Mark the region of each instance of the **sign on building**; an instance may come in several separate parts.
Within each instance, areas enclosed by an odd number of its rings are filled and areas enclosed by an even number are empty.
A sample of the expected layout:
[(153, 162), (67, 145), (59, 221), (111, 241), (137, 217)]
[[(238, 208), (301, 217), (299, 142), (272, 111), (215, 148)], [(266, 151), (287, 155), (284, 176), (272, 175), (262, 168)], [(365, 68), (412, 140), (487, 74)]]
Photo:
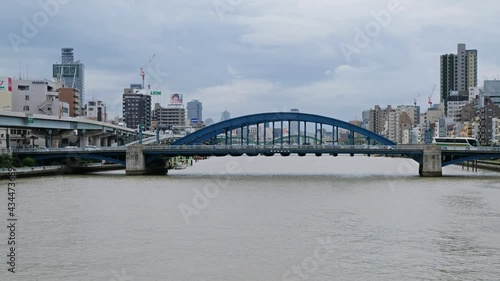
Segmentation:
[(0, 91), (7, 91), (12, 92), (12, 78), (8, 77), (0, 77)]

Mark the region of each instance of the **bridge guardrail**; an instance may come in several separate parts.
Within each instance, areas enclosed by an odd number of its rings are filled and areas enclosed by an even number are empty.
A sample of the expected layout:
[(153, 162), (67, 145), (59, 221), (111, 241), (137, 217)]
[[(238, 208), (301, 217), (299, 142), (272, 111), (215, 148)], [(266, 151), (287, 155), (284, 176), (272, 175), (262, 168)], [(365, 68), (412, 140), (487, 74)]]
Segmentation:
[(81, 147), (75, 148), (20, 148), (22, 149), (17, 148), (13, 148), (12, 151), (15, 153), (20, 153), (41, 152), (81, 152), (102, 151), (122, 151), (126, 150), (126, 147), (122, 146), (117, 146), (119, 147), (107, 147), (87, 148), (83, 147), (82, 149)]
[(145, 146), (144, 151), (165, 150), (226, 150), (233, 149), (256, 150), (264, 150), (268, 149), (271, 150), (278, 149), (282, 150), (291, 149), (298, 150), (305, 149), (303, 150), (319, 149), (317, 150), (326, 149), (338, 149), (340, 150), (345, 149), (368, 150), (380, 149), (391, 150), (395, 149), (410, 150), (423, 150), (423, 146), (409, 146), (399, 147), (395, 145), (275, 145), (271, 145), (268, 144), (264, 145), (161, 145)]

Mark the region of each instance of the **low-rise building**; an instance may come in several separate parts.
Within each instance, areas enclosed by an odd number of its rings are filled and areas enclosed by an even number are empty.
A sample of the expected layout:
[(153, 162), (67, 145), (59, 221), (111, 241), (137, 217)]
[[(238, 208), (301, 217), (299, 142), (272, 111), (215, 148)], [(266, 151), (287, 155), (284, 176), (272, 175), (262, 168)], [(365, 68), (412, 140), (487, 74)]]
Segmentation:
[(186, 120), (186, 109), (181, 105), (171, 104), (166, 107), (162, 107), (158, 102), (155, 105), (153, 116), (157, 121), (157, 126), (158, 128), (171, 130), (175, 127), (187, 127)]
[(87, 115), (86, 115), (88, 119), (104, 122), (107, 122), (107, 108), (103, 101), (97, 100), (91, 100), (89, 101), (88, 101), (86, 110)]
[(18, 80), (14, 79), (12, 82), (12, 111), (19, 112), (24, 112), (28, 114), (43, 114), (64, 117), (69, 116), (69, 112), (70, 108), (68, 103), (63, 101), (59, 100), (59, 94), (56, 90), (56, 86), (54, 82), (47, 80)]

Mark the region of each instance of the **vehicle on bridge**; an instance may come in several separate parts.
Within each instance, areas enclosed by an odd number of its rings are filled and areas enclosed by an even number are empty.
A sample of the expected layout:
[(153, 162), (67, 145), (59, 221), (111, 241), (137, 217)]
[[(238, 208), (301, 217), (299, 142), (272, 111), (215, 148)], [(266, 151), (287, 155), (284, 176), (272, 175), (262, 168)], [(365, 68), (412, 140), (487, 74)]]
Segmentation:
[(100, 148), (94, 145), (88, 145), (84, 147), (84, 150), (87, 151), (96, 151), (100, 150)]
[(449, 147), (462, 147), (467, 149), (476, 148), (480, 145), (477, 139), (469, 137), (434, 137), (433, 139), (433, 143), (439, 146), (444, 150), (445, 150)]

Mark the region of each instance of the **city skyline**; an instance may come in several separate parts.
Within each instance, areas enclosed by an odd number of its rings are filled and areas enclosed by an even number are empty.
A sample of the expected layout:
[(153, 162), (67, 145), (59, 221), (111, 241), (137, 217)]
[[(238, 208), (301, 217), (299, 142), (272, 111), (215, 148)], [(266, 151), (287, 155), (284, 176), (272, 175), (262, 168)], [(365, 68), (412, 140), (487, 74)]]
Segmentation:
[[(30, 38), (12, 43), (12, 33), (23, 37), (24, 17), (29, 21), (36, 12), (45, 11), (40, 5), (28, 5), (26, 0), (7, 4), (7, 8), (13, 12), (5, 15), (7, 40), (3, 40), (0, 47), (5, 55), (1, 58), (0, 77), (17, 77), (20, 71), (31, 79), (51, 78), (51, 64), (60, 59), (60, 48), (70, 47), (75, 49), (78, 59), (85, 63), (87, 92), (104, 101), (109, 107), (110, 117), (121, 108), (121, 90), (131, 82), (141, 83), (140, 68), (146, 66), (146, 84), (151, 84), (167, 93), (183, 92), (186, 100), (198, 99), (204, 103), (204, 116), (217, 119), (226, 108), (236, 116), (265, 111), (288, 111), (292, 108), (300, 108), (304, 112), (313, 112), (342, 119), (359, 119), (359, 112), (376, 104), (413, 104), (413, 98), (420, 94), (419, 105), (425, 104), (434, 84), (439, 84), (439, 55), (455, 52), (457, 43), (466, 43), (468, 48), (479, 50), (478, 73), (479, 86), (487, 78), (500, 77), (500, 59), (497, 55), (496, 40), (491, 34), (498, 19), (488, 7), (489, 0), (480, 5), (447, 1), (436, 3), (430, 1), (420, 2), (400, 1), (400, 6), (390, 14), (387, 1), (358, 1), (358, 5), (349, 6), (339, 2), (315, 1), (278, 1), (246, 2), (222, 11), (216, 9), (212, 0), (187, 4), (181, 1), (157, 2), (120, 1), (101, 3), (99, 11), (90, 14), (90, 3), (69, 2), (58, 6), (58, 11)], [(100, 24), (110, 14), (119, 14), (123, 18), (142, 19), (147, 13), (152, 17), (142, 21), (132, 20), (124, 24), (110, 24), (105, 32), (101, 31)], [(79, 10), (89, 16), (84, 18), (70, 18), (72, 10)], [(376, 34), (364, 32), (371, 26), (378, 28)], [(368, 38), (368, 44), (357, 44), (360, 38)], [(205, 33), (195, 32), (203, 25)], [(296, 19), (287, 14), (299, 13)], [(482, 16), (470, 15), (471, 10)], [(63, 29), (73, 30), (71, 35)]]

